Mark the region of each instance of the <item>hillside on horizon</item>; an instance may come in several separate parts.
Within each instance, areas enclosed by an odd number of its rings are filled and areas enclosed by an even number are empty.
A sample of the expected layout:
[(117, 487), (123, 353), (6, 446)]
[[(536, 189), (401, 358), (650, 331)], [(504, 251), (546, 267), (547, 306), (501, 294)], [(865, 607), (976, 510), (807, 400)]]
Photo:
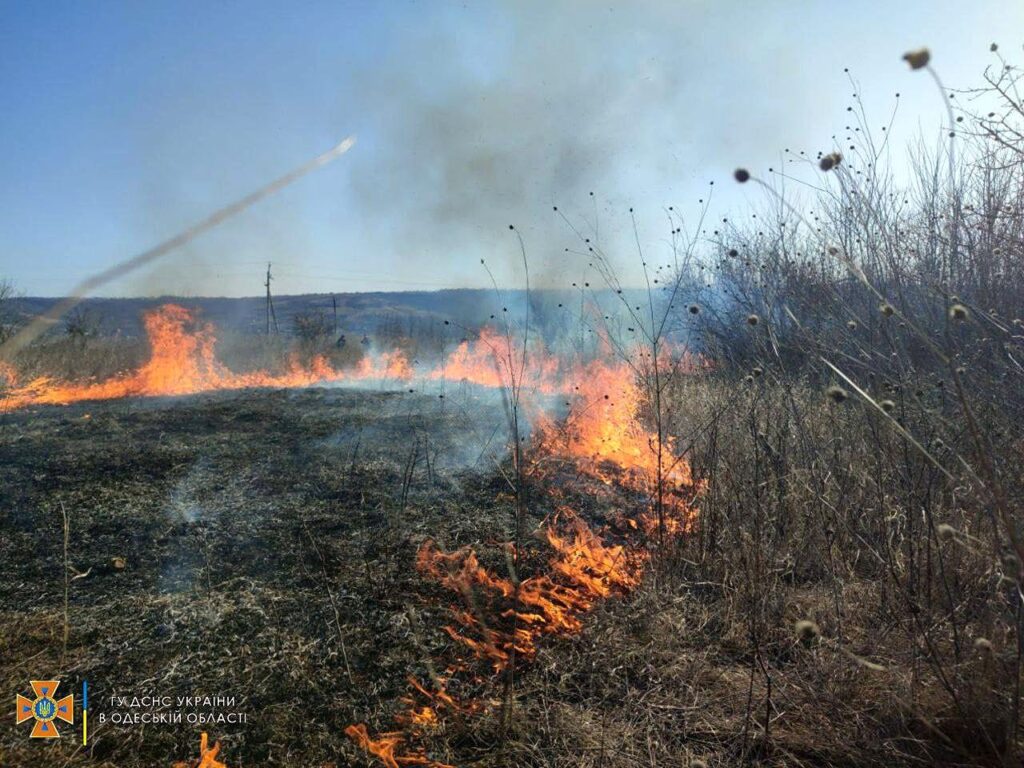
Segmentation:
[[(386, 327), (393, 333), (404, 328), (408, 334), (448, 322), (457, 327), (476, 329), (495, 321), (506, 307), (516, 317), (521, 317), (528, 292), (520, 289), (496, 292), (492, 289), (442, 289), (438, 290), (352, 293), (324, 293), (272, 296), (271, 327), (275, 317), (278, 333), (292, 333), (297, 316), (321, 314), (342, 333), (374, 335)], [(235, 297), (165, 296), (149, 297), (85, 298), (73, 312), (85, 317), (99, 335), (139, 336), (143, 334), (142, 317), (148, 311), (168, 303), (175, 303), (195, 310), (219, 329), (241, 333), (264, 333), (268, 327), (266, 296)], [(530, 312), (547, 328), (562, 321), (577, 320), (582, 303), (608, 305), (602, 312), (614, 309), (615, 298), (607, 291), (588, 292), (583, 298), (578, 290), (543, 289), (530, 291)], [(43, 314), (59, 302), (61, 298), (23, 296), (12, 301), (13, 321), (18, 322)]]

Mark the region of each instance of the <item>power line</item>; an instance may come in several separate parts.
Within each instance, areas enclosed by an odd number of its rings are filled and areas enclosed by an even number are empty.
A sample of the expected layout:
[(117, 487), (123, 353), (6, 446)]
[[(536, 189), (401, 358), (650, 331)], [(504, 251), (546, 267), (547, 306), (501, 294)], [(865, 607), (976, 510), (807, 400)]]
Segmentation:
[(271, 263), (267, 262), (267, 267), (265, 287), (266, 287), (266, 332), (269, 337), (272, 320), (275, 334), (278, 333), (278, 327), (272, 299), (271, 291), (270, 287), (272, 278), (271, 273)]

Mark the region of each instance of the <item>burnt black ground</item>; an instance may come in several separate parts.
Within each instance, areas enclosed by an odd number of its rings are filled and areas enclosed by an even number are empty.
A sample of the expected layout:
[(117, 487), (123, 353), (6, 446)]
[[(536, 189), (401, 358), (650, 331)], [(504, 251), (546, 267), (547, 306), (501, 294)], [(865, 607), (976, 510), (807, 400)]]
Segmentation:
[[(407, 709), (408, 675), (424, 681), (465, 651), (443, 631), (460, 598), (417, 574), (414, 555), (427, 536), (447, 550), (470, 543), (493, 574), (508, 575), (502, 544), (511, 538), (513, 518), (501, 396), (456, 387), (434, 394), (338, 389), (230, 392), (193, 397), (126, 400), (0, 413), (0, 687), (10, 698), (0, 725), (0, 767), (167, 768), (180, 759), (195, 765), (201, 729), (223, 742), (222, 760), (231, 768), (259, 766), (380, 766), (345, 737), (345, 726), (364, 721), (375, 735), (394, 727), (394, 715)], [(614, 768), (693, 765), (838, 766), (920, 765), (927, 761), (906, 754), (907, 727), (886, 715), (893, 675), (868, 672), (842, 655), (800, 645), (790, 630), (795, 620), (822, 611), (831, 595), (818, 585), (794, 584), (779, 605), (786, 618), (773, 627), (768, 661), (778, 708), (770, 743), (759, 741), (751, 715), (769, 695), (728, 594), (730, 583), (700, 577), (699, 540), (681, 546), (626, 599), (604, 600), (587, 615), (582, 633), (543, 640), (534, 659), (516, 670), (512, 716), (501, 721), (502, 680), (483, 679), (452, 690), (459, 700), (484, 703), (478, 715), (447, 718), (422, 744), (433, 758), (462, 767)], [(615, 511), (635, 511), (650, 501), (586, 478), (570, 466), (538, 457), (543, 476), (529, 482), (521, 578), (541, 571), (551, 551), (535, 534), (538, 524), (560, 503), (570, 506), (604, 535), (615, 537)], [(29, 724), (14, 725), (12, 699), (34, 679), (62, 679), (61, 693), (79, 693), (82, 679), (90, 680), (90, 745), (82, 749), (79, 726), (60, 725), (63, 738), (45, 744), (28, 739)], [(112, 696), (235, 696), (245, 724), (115, 725), (100, 723)], [(68, 642), (64, 650), (64, 511), (69, 521), (68, 560), (69, 585)], [(877, 586), (861, 580), (847, 587), (853, 605), (877, 602)], [(863, 629), (847, 635), (854, 653), (872, 655), (877, 635)], [(852, 700), (880, 712), (870, 720), (849, 716)]]
[[(199, 725), (114, 725), (100, 722), (112, 695), (233, 696), (247, 723), (205, 727), (225, 744), (222, 755), (230, 766), (368, 764), (343, 733), (344, 726), (361, 720), (385, 726), (405, 690), (408, 673), (424, 674), (423, 655), (446, 645), (444, 607), (414, 570), (415, 551), (427, 534), (449, 547), (508, 539), (512, 513), (495, 458), (503, 443), (501, 401), (477, 402), (469, 392), (460, 397), (336, 389), (231, 392), (180, 398), (140, 399), (32, 409), (0, 415), (0, 691), (26, 694), (30, 679), (61, 679), (63, 693), (80, 693), (82, 679), (90, 681), (90, 743), (83, 749), (79, 724), (62, 726), (63, 738), (47, 743), (27, 739), (29, 724), (0, 723), (0, 766), (164, 766), (198, 754)], [(69, 519), (68, 561), (70, 580), (67, 649), (63, 648), (65, 571), (62, 509)], [(410, 609), (425, 628), (418, 639), (409, 628)]]

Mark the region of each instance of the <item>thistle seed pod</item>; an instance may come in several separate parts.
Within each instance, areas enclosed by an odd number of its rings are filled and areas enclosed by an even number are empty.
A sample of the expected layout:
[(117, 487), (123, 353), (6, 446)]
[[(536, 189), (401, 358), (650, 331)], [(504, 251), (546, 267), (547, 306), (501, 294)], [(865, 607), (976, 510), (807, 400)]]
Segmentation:
[(901, 57), (908, 63), (912, 70), (918, 70), (928, 66), (930, 59), (930, 52), (928, 48), (921, 48), (916, 50), (907, 52)]
[(849, 395), (847, 391), (838, 385), (832, 385), (826, 389), (826, 395), (829, 399), (838, 404), (843, 402), (848, 399)]
[(794, 626), (794, 630), (797, 640), (806, 646), (810, 646), (820, 635), (820, 631), (818, 626), (815, 622), (805, 619), (796, 622)]
[(841, 153), (837, 152), (833, 152), (824, 156), (823, 156), (819, 162), (819, 166), (822, 171), (827, 172), (840, 165), (843, 159)]

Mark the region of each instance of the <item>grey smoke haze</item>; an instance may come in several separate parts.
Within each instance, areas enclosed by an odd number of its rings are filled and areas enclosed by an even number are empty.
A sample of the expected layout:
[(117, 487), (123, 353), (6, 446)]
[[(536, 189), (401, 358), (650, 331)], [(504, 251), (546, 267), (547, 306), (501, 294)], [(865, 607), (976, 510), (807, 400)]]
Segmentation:
[(1010, 0), (980, 0), (967, 8), (952, 0), (860, 3), (702, 0), (511, 2), (480, 3), (308, 3), (287, 12), (272, 3), (102, 6), (56, 14), (11, 13), (2, 27), (10, 53), (0, 78), (9, 111), (0, 131), (8, 151), (0, 161), (0, 269), (30, 294), (57, 295), (90, 272), (151, 245), (353, 133), (360, 143), (346, 158), (192, 245), (174, 259), (112, 287), (110, 294), (258, 295), (266, 261), (274, 261), (277, 293), (488, 285), (478, 261), (485, 257), (502, 285), (521, 285), (517, 244), (506, 228), (513, 222), (525, 239), (535, 284), (564, 285), (585, 278), (585, 259), (563, 253), (574, 237), (550, 210), (556, 204), (578, 223), (599, 226), (608, 249), (622, 254), (625, 282), (639, 282), (627, 210), (636, 207), (643, 246), (655, 252), (665, 240), (664, 206), (673, 205), (693, 222), (714, 180), (713, 219), (743, 214), (760, 196), (729, 181), (740, 163), (761, 172), (779, 164), (783, 148), (815, 153), (845, 129), (853, 89), (842, 69), (850, 67), (873, 122), (887, 123), (897, 90), (902, 94), (893, 145), (938, 128), (943, 114), (932, 84), (899, 61), (902, 51), (926, 43), (949, 86), (975, 83), (995, 39), (1011, 57), (1020, 49), (1004, 32), (1023, 28), (1024, 4)]
[[(367, 218), (389, 209), (396, 223), (389, 234), (395, 249), (433, 254), (457, 274), (459, 262), (474, 271), (478, 256), (502, 260), (510, 271), (519, 261), (506, 225), (514, 222), (524, 233), (536, 271), (552, 282), (578, 277), (585, 264), (560, 252), (574, 241), (571, 232), (552, 211), (553, 205), (604, 225), (606, 233), (626, 232), (625, 211), (631, 202), (654, 202), (649, 214), (661, 225), (660, 206), (678, 202), (670, 196), (701, 186), (760, 147), (780, 147), (793, 124), (784, 113), (808, 109), (805, 76), (795, 51), (763, 49), (746, 72), (726, 65), (743, 56), (744, 40), (732, 34), (742, 23), (744, 10), (738, 5), (695, 24), (695, 4), (663, 3), (602, 5), (581, 3), (503, 3), (487, 18), (498, 32), (484, 44), (473, 36), (459, 34), (444, 23), (408, 34), (403, 55), (361, 74), (373, 120), (371, 133), (383, 152), (378, 162), (356, 163), (353, 178), (358, 204)], [(791, 83), (790, 98), (772, 98), (768, 89), (751, 94), (751, 87), (768, 79)], [(423, 61), (425, 70), (409, 73), (408, 61)], [(728, 98), (728, 94), (746, 93), (747, 104)]]

